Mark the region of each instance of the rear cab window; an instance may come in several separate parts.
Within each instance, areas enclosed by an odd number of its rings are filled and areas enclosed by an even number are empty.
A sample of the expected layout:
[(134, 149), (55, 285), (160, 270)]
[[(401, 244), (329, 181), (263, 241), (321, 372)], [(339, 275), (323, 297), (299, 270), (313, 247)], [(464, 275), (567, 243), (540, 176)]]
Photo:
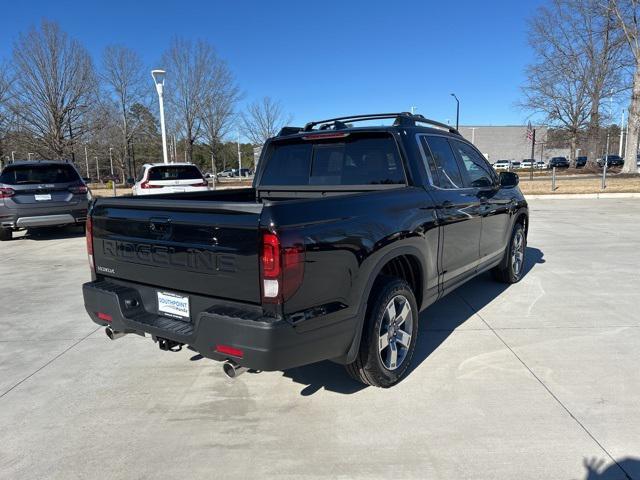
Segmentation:
[(315, 133), (312, 141), (299, 138), (289, 141), (275, 141), (270, 146), (266, 158), (266, 163), (260, 181), (260, 186), (305, 186), (372, 185), (402, 185), (407, 183), (402, 161), (394, 138), (386, 132), (347, 133), (343, 138), (320, 139)]
[(194, 165), (169, 165), (165, 166), (157, 166), (149, 168), (148, 176), (148, 180), (153, 181), (191, 180), (196, 179), (201, 180), (205, 179), (199, 169)]
[(11, 185), (21, 185), (51, 183), (68, 183), (79, 182), (80, 178), (76, 170), (70, 165), (62, 164), (58, 165), (46, 164), (34, 164), (32, 165), (10, 165), (5, 168), (0, 176), (0, 183)]

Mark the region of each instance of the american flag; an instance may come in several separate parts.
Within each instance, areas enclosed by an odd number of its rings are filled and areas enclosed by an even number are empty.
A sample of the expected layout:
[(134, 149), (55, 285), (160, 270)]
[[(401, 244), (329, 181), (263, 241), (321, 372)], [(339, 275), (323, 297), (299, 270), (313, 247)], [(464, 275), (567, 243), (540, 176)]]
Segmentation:
[(530, 121), (529, 120), (527, 127), (527, 129), (526, 136), (529, 141), (532, 141), (533, 139), (533, 129)]

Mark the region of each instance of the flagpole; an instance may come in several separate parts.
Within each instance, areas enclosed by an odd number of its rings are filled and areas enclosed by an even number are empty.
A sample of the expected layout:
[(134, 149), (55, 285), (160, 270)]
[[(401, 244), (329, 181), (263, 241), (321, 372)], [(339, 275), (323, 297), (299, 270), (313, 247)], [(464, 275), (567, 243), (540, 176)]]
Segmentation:
[(529, 137), (530, 135), (531, 143), (531, 153), (530, 157), (531, 161), (530, 176), (530, 180), (534, 180), (533, 179), (534, 157), (535, 153), (536, 133), (536, 129), (534, 127), (533, 130), (531, 124), (529, 121), (527, 136)]

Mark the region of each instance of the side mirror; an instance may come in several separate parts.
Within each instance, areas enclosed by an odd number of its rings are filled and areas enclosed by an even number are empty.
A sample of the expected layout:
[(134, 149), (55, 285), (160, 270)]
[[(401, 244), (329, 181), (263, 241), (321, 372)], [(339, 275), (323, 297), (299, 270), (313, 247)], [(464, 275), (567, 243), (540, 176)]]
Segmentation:
[(131, 187), (135, 184), (135, 180), (132, 178), (127, 178), (126, 183), (129, 187)]
[(500, 172), (499, 177), (499, 182), (501, 187), (506, 188), (513, 188), (519, 184), (519, 178), (517, 174), (513, 172)]

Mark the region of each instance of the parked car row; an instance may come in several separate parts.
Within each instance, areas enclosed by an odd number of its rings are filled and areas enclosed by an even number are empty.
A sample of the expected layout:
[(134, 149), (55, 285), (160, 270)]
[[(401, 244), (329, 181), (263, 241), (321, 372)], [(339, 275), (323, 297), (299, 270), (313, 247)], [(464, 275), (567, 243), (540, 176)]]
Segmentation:
[(497, 160), (493, 165), (494, 170), (506, 170), (531, 169), (533, 165), (533, 169), (543, 169), (547, 168), (546, 164), (542, 161), (537, 161), (533, 159), (526, 159), (522, 161), (508, 160)]
[(244, 168), (238, 169), (233, 168), (231, 169), (226, 169), (216, 174), (209, 172), (205, 175), (207, 179), (208, 178), (222, 178), (243, 177), (248, 177), (253, 176), (254, 172), (253, 169)]
[[(547, 169), (556, 168), (561, 169), (570, 167), (570, 162), (566, 157), (558, 156), (550, 159), (548, 163), (539, 160), (527, 159), (522, 161), (510, 160), (499, 160), (492, 164), (495, 170), (506, 170), (529, 169), (533, 167), (535, 169)], [(624, 159), (620, 156), (615, 154), (611, 154), (596, 160), (597, 165), (602, 168), (606, 161), (607, 167), (620, 166), (624, 166)], [(588, 161), (588, 156), (577, 156), (575, 164), (576, 169), (585, 167)], [(640, 155), (638, 155), (638, 165), (640, 168)]]

